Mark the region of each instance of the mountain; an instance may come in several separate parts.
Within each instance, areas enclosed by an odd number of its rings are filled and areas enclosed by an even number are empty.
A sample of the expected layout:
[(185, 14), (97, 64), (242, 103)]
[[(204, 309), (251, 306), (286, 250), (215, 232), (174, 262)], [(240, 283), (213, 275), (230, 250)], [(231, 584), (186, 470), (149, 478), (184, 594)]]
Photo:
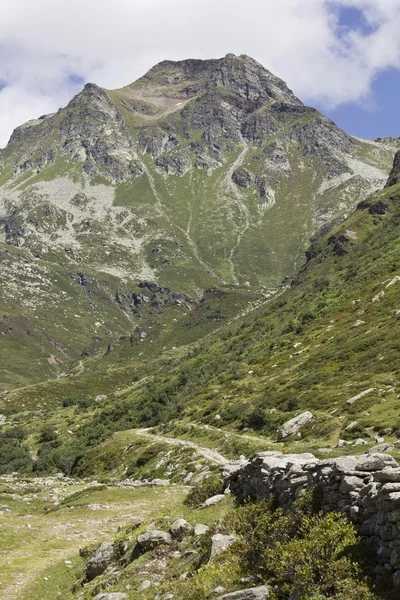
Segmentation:
[[(254, 303), (276, 292), (283, 278), (291, 277), (302, 264), (310, 237), (342, 220), (357, 203), (385, 184), (399, 140), (362, 141), (349, 136), (319, 112), (304, 105), (282, 81), (248, 56), (229, 55), (219, 60), (162, 61), (135, 83), (111, 92), (89, 83), (65, 108), (16, 128), (6, 148), (0, 152), (0, 267), (1, 289), (0, 304), (2, 343), (7, 352), (2, 368), (0, 388), (8, 389), (62, 375), (82, 357), (100, 348), (109, 353), (121, 336), (131, 339), (131, 356), (152, 352), (151, 341), (160, 349), (189, 343), (214, 330), (216, 321), (227, 321)], [(222, 291), (215, 305), (215, 293), (203, 294), (215, 288)]]
[[(303, 105), (282, 81), (248, 57), (228, 55), (221, 60), (162, 62), (140, 80), (120, 90), (108, 91), (89, 83), (64, 109), (17, 128), (0, 157), (0, 336), (0, 515), (2, 519), (1, 594), (6, 600), (81, 599), (106, 600), (244, 598), (353, 598), (391, 600), (398, 597), (398, 512), (400, 441), (399, 290), (400, 282), (400, 141), (392, 138), (371, 142), (352, 138), (318, 112)], [(249, 488), (266, 497), (270, 485), (276, 486), (285, 511), (269, 500), (237, 506), (222, 485), (220, 472), (246, 481), (238, 496), (248, 497)], [(323, 489), (301, 495), (314, 481), (317, 469)], [(351, 520), (319, 511), (321, 507), (350, 514)], [(289, 498), (300, 499), (288, 510)]]

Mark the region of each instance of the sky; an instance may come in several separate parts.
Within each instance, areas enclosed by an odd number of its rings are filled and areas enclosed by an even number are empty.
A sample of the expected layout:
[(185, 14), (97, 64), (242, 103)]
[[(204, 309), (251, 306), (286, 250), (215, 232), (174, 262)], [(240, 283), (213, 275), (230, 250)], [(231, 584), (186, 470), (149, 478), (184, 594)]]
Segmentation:
[(162, 59), (181, 60), (187, 58), (216, 58), (230, 53), (250, 55), (284, 80), (303, 102), (318, 108), (349, 133), (371, 139), (387, 136), (400, 137), (400, 114), (398, 99), (400, 92), (400, 0), (112, 0), (2, 0), (0, 27), (0, 148), (5, 146), (14, 128), (27, 120), (58, 110), (89, 81), (110, 89), (120, 87), (132, 82)]

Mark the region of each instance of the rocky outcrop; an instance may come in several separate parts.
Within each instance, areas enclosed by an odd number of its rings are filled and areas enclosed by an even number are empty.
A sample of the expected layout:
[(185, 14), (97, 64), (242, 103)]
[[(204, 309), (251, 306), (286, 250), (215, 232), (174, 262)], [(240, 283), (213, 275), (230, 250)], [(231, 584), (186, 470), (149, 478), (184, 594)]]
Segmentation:
[(390, 187), (400, 183), (400, 151), (398, 151), (395, 156), (392, 169), (391, 171), (387, 182), (386, 187)]
[(256, 455), (243, 467), (227, 476), (225, 483), (240, 502), (250, 498), (259, 500), (274, 495), (281, 506), (286, 507), (310, 489), (317, 489), (322, 511), (337, 511), (345, 513), (358, 527), (362, 537), (370, 543), (375, 552), (376, 558), (375, 574), (380, 575), (391, 574), (393, 586), (400, 586), (400, 467), (392, 456), (378, 453), (355, 456), (344, 456), (329, 460), (319, 460), (310, 453), (284, 455), (279, 452), (265, 452)]

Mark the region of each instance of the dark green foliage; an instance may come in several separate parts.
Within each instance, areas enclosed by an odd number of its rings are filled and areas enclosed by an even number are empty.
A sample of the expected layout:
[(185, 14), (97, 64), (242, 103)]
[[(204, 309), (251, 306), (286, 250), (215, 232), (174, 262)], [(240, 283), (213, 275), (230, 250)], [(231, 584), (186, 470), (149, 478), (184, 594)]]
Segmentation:
[(366, 580), (362, 581), (361, 576), (363, 565), (357, 564), (355, 551), (359, 542), (354, 526), (342, 515), (334, 513), (324, 514), (315, 511), (315, 494), (310, 492), (285, 512), (281, 509), (273, 510), (273, 501), (263, 501), (239, 507), (226, 518), (223, 527), (240, 535), (241, 539), (235, 546), (235, 553), (238, 554), (245, 573), (274, 586), (276, 598), (285, 599), (294, 594), (301, 599), (332, 598), (343, 600), (351, 597), (360, 600), (371, 600), (375, 597), (369, 588)]
[(0, 474), (15, 472), (27, 473), (31, 472), (33, 462), (27, 445), (23, 443), (26, 437), (26, 430), (21, 427), (14, 427), (5, 431), (0, 434)]
[(187, 497), (184, 502), (187, 505), (191, 507), (197, 507), (204, 503), (207, 499), (215, 495), (222, 493), (223, 489), (221, 480), (215, 476), (211, 476), (203, 481), (195, 485), (189, 492)]
[(39, 439), (39, 443), (45, 443), (52, 442), (56, 440), (57, 440), (58, 436), (54, 429), (51, 427), (47, 427), (42, 431)]
[(266, 426), (268, 421), (268, 417), (265, 410), (260, 407), (255, 407), (257, 408), (252, 409), (249, 413), (242, 418), (242, 427), (245, 427), (257, 430), (263, 429)]

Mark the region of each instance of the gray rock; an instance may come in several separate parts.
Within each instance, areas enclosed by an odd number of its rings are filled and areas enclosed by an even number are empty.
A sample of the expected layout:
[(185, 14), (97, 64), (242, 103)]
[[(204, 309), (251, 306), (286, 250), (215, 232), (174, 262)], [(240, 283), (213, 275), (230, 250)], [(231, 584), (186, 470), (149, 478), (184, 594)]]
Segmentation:
[(230, 547), (233, 543), (239, 539), (237, 535), (231, 535), (215, 534), (211, 539), (212, 542), (210, 560), (212, 560), (216, 556)]
[(186, 537), (193, 535), (193, 529), (192, 525), (183, 519), (178, 519), (170, 527), (169, 531), (173, 538), (181, 540)]
[(127, 600), (128, 597), (126, 593), (116, 592), (106, 593), (103, 592), (98, 594), (94, 597), (94, 600)]
[(152, 487), (166, 487), (170, 485), (170, 481), (169, 480), (157, 479), (152, 479), (154, 480), (150, 481), (148, 485)]
[(203, 535), (209, 531), (209, 527), (205, 525), (201, 524), (196, 524), (194, 528), (194, 534), (195, 536), (199, 536)]
[(104, 573), (108, 566), (114, 562), (115, 558), (115, 552), (113, 543), (109, 542), (103, 542), (95, 552), (89, 560), (87, 565), (86, 572), (86, 577), (89, 581), (100, 575)]
[(372, 454), (360, 458), (358, 465), (358, 469), (361, 471), (379, 471), (387, 467), (397, 467), (399, 466), (396, 461), (391, 455), (381, 454)]
[(284, 439), (301, 431), (303, 427), (311, 422), (314, 418), (310, 411), (306, 411), (288, 421), (283, 424), (277, 433), (277, 437), (278, 441)]
[(226, 590), (227, 589), (222, 586), (219, 586), (212, 590), (212, 594), (216, 595), (223, 594)]
[(149, 580), (144, 580), (140, 585), (137, 590), (139, 593), (146, 590), (147, 589), (151, 586), (151, 581)]
[(347, 494), (355, 491), (360, 489), (364, 485), (363, 480), (357, 477), (353, 476), (344, 476), (342, 480), (339, 488), (339, 492), (343, 494)]
[(351, 443), (342, 439), (339, 439), (335, 447), (340, 448), (345, 447), (345, 446), (350, 444)]
[(371, 448), (368, 452), (369, 453), (383, 453), (392, 451), (394, 449), (394, 445), (390, 443), (382, 443), (384, 444), (379, 444)]
[(170, 545), (172, 542), (172, 538), (170, 534), (163, 531), (157, 530), (152, 530), (138, 536), (137, 543), (142, 551), (146, 552), (155, 548), (162, 545)]
[(269, 586), (258, 586), (260, 587), (255, 587), (237, 591), (235, 592), (229, 593), (219, 597), (218, 600), (267, 600), (270, 596), (270, 590)]
[(396, 468), (389, 467), (385, 467), (382, 471), (376, 473), (375, 475), (375, 479), (380, 482), (400, 482), (400, 467)]
[(357, 438), (353, 443), (352, 445), (354, 446), (367, 445), (367, 443), (364, 439), (360, 438)]
[(355, 403), (356, 401), (373, 392), (377, 390), (374, 388), (370, 388), (368, 389), (363, 391), (358, 394), (347, 400), (347, 404), (351, 405)]
[(215, 504), (221, 501), (225, 498), (225, 495), (223, 494), (219, 494), (207, 499), (202, 505), (202, 507), (207, 507)]

